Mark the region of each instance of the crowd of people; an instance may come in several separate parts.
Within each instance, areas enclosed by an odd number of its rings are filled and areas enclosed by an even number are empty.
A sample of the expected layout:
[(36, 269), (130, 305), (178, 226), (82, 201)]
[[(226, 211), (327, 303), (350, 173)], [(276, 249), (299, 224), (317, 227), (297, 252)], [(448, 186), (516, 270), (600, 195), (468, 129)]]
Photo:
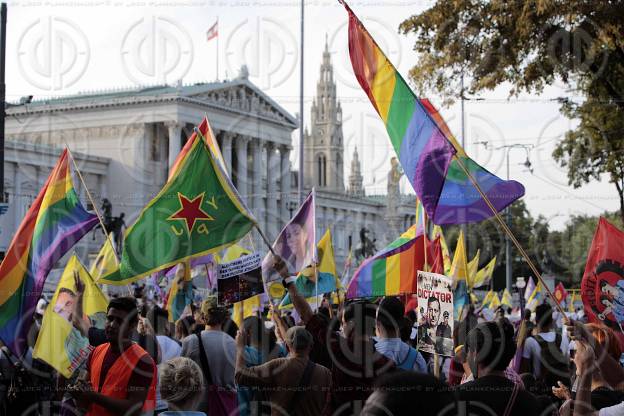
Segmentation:
[(191, 313), (172, 324), (164, 308), (129, 296), (110, 299), (104, 329), (88, 328), (88, 337), (92, 350), (83, 367), (68, 381), (28, 354), (18, 359), (3, 346), (0, 362), (2, 411), (7, 414), (122, 415), (145, 414), (180, 415), (296, 415), (300, 416), (323, 415), (501, 415), (505, 416), (552, 415), (570, 416), (593, 415), (605, 416), (624, 415), (624, 369), (621, 364), (622, 350), (617, 334), (608, 327), (567, 318), (561, 320), (547, 303), (539, 305), (533, 313), (528, 310), (520, 320), (511, 322), (503, 309), (490, 320), (483, 319), (471, 308), (453, 327), (454, 356), (448, 357), (417, 351), (418, 325), (414, 312), (405, 309), (405, 298), (388, 296), (372, 301), (356, 300), (337, 305), (326, 304), (315, 311), (292, 283), (291, 272), (278, 257), (273, 267), (282, 277), (294, 308), (290, 314), (272, 308), (257, 316), (234, 316), (214, 298), (204, 299), (199, 306), (192, 305)]

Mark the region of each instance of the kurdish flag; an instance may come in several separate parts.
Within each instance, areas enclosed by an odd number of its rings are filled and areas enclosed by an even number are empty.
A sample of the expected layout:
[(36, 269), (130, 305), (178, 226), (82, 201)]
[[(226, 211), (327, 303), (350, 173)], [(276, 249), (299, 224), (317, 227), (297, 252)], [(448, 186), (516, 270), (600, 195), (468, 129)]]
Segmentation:
[(404, 171), (434, 224), (456, 224), (481, 221), (493, 215), (491, 211), (457, 161), (459, 158), (499, 212), (524, 194), (524, 188), (519, 182), (502, 180), (489, 172), (467, 156), (450, 132), (437, 111), (429, 102), (416, 97), (408, 85), (349, 7), (342, 1), (349, 15), (349, 53), (355, 76), (386, 126), (391, 143), (398, 156)]
[(98, 223), (97, 216), (86, 211), (80, 202), (74, 188), (69, 165), (70, 157), (67, 149), (65, 149), (43, 187), (30, 207), (12, 240), (0, 268), (0, 339), (15, 353), (19, 355), (24, 352), (25, 336), (31, 325), (33, 311), (40, 296), (48, 274), (58, 260), (66, 253), (88, 232)]
[[(97, 281), (102, 277), (115, 271), (118, 267), (118, 260), (111, 242), (110, 238), (107, 236), (104, 241), (104, 243), (97, 256), (91, 265), (89, 273), (94, 280)], [(99, 283), (107, 283), (102, 281)]]
[(120, 266), (115, 272), (103, 277), (100, 281), (110, 284), (124, 285), (181, 262), (218, 251), (240, 240), (257, 223), (241, 199), (218, 159), (212, 152), (211, 146), (207, 145), (207, 137), (197, 133), (184, 147), (182, 159), (174, 165), (173, 174), (156, 197), (145, 207), (134, 224), (126, 230)]
[(428, 248), (427, 259), (434, 259), (431, 245), (424, 234), (416, 232), (416, 225), (413, 225), (395, 241), (374, 256), (363, 261), (355, 273), (349, 284), (346, 293), (346, 298), (353, 298), (383, 296), (416, 293), (416, 278), (418, 270), (423, 270), (425, 261), (424, 244), (426, 243)]
[(467, 264), (468, 269), (467, 280), (467, 284), (469, 289), (473, 289), (478, 269), (479, 262), (480, 258), (480, 249), (478, 249), (476, 253), (474, 258)]
[[(93, 326), (103, 329), (105, 323), (108, 300), (82, 264), (74, 254), (69, 260), (60, 279), (53, 297), (44, 314), (41, 328), (34, 348), (33, 357), (43, 360), (54, 368), (65, 377), (69, 378), (85, 362), (93, 348), (89, 343), (88, 335), (83, 328)], [(83, 290), (81, 294), (76, 287), (76, 276), (82, 282)], [(78, 300), (82, 302), (82, 316), (76, 316)], [(74, 326), (75, 321), (85, 321), (84, 325)]]
[(496, 265), (496, 256), (494, 256), (486, 266), (485, 266), (477, 272), (474, 282), (474, 288), (478, 288), (489, 284), (493, 274), (494, 269)]

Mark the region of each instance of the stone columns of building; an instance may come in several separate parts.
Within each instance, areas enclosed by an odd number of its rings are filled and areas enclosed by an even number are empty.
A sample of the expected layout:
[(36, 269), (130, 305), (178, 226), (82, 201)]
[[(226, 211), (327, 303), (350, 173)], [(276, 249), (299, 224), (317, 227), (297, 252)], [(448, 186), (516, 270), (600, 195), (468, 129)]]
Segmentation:
[(264, 230), (264, 226), (262, 219), (264, 216), (265, 209), (264, 204), (264, 195), (262, 179), (262, 164), (263, 166), (262, 157), (263, 153), (262, 152), (263, 142), (258, 138), (254, 138), (251, 143), (252, 155), (252, 177), (251, 184), (253, 189), (252, 192), (252, 208), (256, 218), (260, 221), (260, 225)]
[(249, 193), (249, 183), (247, 171), (248, 157), (248, 153), (247, 151), (250, 138), (248, 136), (238, 135), (236, 137), (235, 146), (237, 158), (237, 164), (235, 173), (237, 189), (244, 200), (248, 203)]
[(277, 217), (281, 215), (277, 208), (277, 180), (279, 173), (278, 159), (277, 159), (275, 143), (270, 142), (266, 142), (267, 152), (267, 184), (268, 184), (266, 198), (267, 196), (267, 231), (272, 238), (276, 237), (279, 230), (277, 230), (278, 219)]
[(284, 224), (289, 218), (288, 204), (290, 199), (291, 190), (290, 175), (290, 146), (280, 146), (281, 166), (281, 182), (281, 190), (280, 188), (281, 195), (280, 199), (281, 205), (280, 209), (281, 213), (281, 220), (280, 225)]
[(170, 170), (181, 149), (181, 138), (182, 124), (174, 121), (170, 121), (164, 123), (168, 130), (168, 166)]
[(221, 138), (222, 136), (222, 144), (221, 149), (223, 157), (225, 162), (226, 168), (231, 178), (233, 177), (232, 170), (232, 142), (235, 135), (229, 132), (223, 132)]
[(14, 169), (14, 173), (13, 198), (11, 204), (13, 205), (14, 213), (14, 229), (17, 229), (18, 225), (22, 219), (22, 205), (23, 207), (22, 198), (22, 180), (19, 165), (17, 162)]

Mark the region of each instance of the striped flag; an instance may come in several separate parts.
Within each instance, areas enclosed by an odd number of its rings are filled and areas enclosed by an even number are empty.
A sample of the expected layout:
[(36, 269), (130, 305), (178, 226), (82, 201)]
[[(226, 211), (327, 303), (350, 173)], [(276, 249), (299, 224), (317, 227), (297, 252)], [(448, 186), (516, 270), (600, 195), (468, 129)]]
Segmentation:
[(436, 108), (427, 100), (416, 97), (405, 80), (388, 59), (367, 30), (345, 2), (341, 1), (349, 14), (349, 52), (353, 70), (358, 81), (385, 125), (391, 144), (399, 159), (405, 174), (434, 224), (456, 224), (482, 221), (493, 215), (484, 199), (474, 186), (464, 169), (473, 177), (498, 212), (525, 194), (524, 187), (516, 181), (505, 181), (492, 174), (469, 157), (453, 136)]
[(19, 355), (24, 352), (26, 334), (31, 326), (34, 309), (40, 297), (46, 278), (56, 262), (66, 253), (87, 233), (98, 223), (97, 216), (86, 211), (80, 202), (72, 181), (69, 163), (70, 156), (66, 148), (62, 153), (57, 163), (37, 197), (30, 207), (12, 240), (0, 268), (0, 339), (15, 353)]

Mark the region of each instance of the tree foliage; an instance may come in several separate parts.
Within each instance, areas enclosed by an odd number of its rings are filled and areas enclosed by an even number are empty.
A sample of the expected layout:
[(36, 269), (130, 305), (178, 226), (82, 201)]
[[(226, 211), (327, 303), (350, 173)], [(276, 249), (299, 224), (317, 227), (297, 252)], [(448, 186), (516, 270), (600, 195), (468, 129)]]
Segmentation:
[(419, 55), (419, 64), (410, 70), (410, 76), (421, 92), (432, 90), (449, 100), (458, 97), (460, 76), (465, 73), (469, 78), (468, 91), (473, 93), (494, 88), (506, 82), (512, 84), (511, 95), (522, 91), (538, 92), (558, 78), (566, 82), (574, 81), (584, 89), (599, 87), (606, 91), (610, 101), (624, 108), (622, 81), (624, 54), (624, 9), (619, 2), (602, 0), (592, 1), (579, 0), (557, 1), (492, 0), (488, 1), (464, 0), (438, 0), (429, 10), (406, 19), (399, 27), (404, 34), (414, 33), (416, 37), (414, 49)]
[(416, 35), (414, 49), (419, 55), (418, 65), (410, 70), (410, 77), (421, 93), (435, 91), (448, 103), (463, 94), (460, 84), (461, 75), (466, 74), (468, 93), (474, 93), (493, 89), (503, 84), (510, 84), (510, 95), (526, 92), (541, 92), (545, 86), (559, 79), (573, 87), (582, 98), (577, 102), (562, 100), (561, 112), (569, 118), (579, 120), (579, 126), (566, 134), (565, 139), (556, 146), (553, 156), (560, 165), (567, 168), (569, 184), (576, 187), (604, 177), (614, 184), (620, 199), (620, 216), (624, 218), (624, 10), (620, 1), (598, 0), (594, 1), (578, 0), (557, 1), (551, 0), (485, 0), (437, 0), (430, 9), (406, 19), (399, 27), (404, 34), (412, 33)]

